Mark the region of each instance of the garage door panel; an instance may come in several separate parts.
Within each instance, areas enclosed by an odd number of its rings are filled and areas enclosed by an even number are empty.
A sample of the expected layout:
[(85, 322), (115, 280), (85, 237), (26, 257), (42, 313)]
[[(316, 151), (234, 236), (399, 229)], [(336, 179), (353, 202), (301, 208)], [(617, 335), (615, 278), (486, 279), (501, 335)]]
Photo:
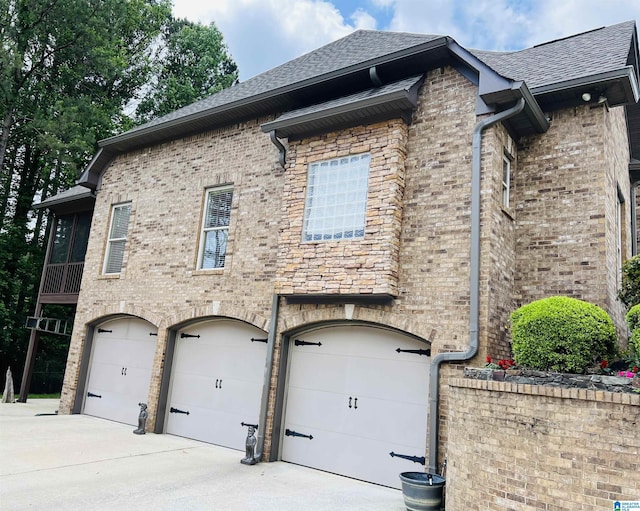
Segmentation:
[(193, 406), (209, 406), (213, 398), (215, 384), (214, 380), (209, 376), (204, 376), (197, 374), (181, 373), (177, 375), (173, 384), (172, 399)]
[[(348, 406), (348, 399), (344, 395), (330, 392), (316, 391), (310, 391), (306, 389), (290, 388), (288, 392), (287, 404), (287, 408), (296, 410), (295, 417), (296, 424), (303, 428), (311, 427), (326, 431), (340, 431), (348, 426), (344, 422), (350, 420), (347, 416)], [(323, 410), (320, 415), (317, 410)]]
[(191, 406), (187, 403), (174, 402), (174, 408), (184, 411), (189, 411), (188, 415), (181, 413), (171, 413), (171, 426), (167, 431), (167, 433), (194, 439), (238, 450), (245, 450), (246, 428), (240, 424), (247, 421), (246, 417), (240, 415), (208, 408)]
[[(347, 367), (348, 359), (341, 355), (320, 352), (310, 347), (299, 347), (294, 350), (293, 357), (295, 357), (296, 363), (291, 365), (290, 372), (290, 380), (296, 382), (296, 386), (301, 388), (316, 389), (321, 388), (328, 391), (341, 392), (344, 387), (348, 374)], [(323, 371), (318, 371), (316, 367), (322, 367)]]
[[(283, 429), (314, 436), (312, 440), (284, 434), (282, 444), (282, 459), (288, 461), (376, 483), (400, 488), (399, 472), (409, 470), (420, 470), (422, 466), (407, 460), (389, 456), (392, 451), (409, 456), (425, 457), (426, 446), (429, 368), (430, 357), (419, 353), (428, 348), (425, 344), (411, 337), (385, 330), (355, 325), (322, 328), (298, 337), (308, 342), (321, 342), (319, 349), (312, 345), (290, 347), (288, 381), (284, 425)], [(409, 353), (401, 350), (412, 350), (418, 353)]]
[[(139, 412), (138, 402), (147, 402), (157, 337), (148, 335), (156, 329), (146, 321), (136, 318), (127, 318), (106, 322), (96, 329), (96, 334), (93, 341), (86, 387), (87, 391), (83, 411), (86, 414), (126, 423), (136, 425)], [(89, 397), (89, 393), (102, 396), (100, 398)]]
[(243, 450), (247, 432), (240, 422), (257, 423), (259, 416), (267, 348), (265, 342), (251, 342), (251, 338), (264, 339), (267, 334), (253, 326), (231, 320), (216, 320), (187, 327), (183, 332), (192, 335), (200, 335), (200, 338), (181, 337), (179, 332), (176, 339), (168, 402), (170, 407), (189, 410), (189, 415), (167, 413), (165, 432), (237, 449)]
[[(409, 403), (426, 404), (428, 400), (428, 365), (414, 360), (409, 361), (392, 358), (388, 360), (367, 358), (350, 359), (348, 387), (349, 392), (362, 397), (373, 396), (383, 399), (400, 401)], [(391, 353), (389, 357), (395, 357), (396, 353)]]
[[(374, 440), (385, 440), (397, 442), (402, 445), (415, 448), (424, 451), (426, 446), (425, 442), (426, 436), (427, 414), (426, 407), (370, 398), (359, 398), (358, 403), (358, 408), (352, 412), (353, 419), (350, 423), (351, 429), (345, 432), (350, 434), (357, 435)], [(380, 420), (381, 416), (390, 418), (388, 420)]]

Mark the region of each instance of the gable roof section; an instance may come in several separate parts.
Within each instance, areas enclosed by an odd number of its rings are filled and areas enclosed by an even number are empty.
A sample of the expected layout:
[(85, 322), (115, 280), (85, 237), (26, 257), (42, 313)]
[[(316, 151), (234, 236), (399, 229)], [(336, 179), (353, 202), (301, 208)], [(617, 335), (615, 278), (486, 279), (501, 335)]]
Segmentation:
[[(234, 121), (243, 115), (254, 117), (269, 112), (289, 110), (305, 105), (306, 95), (300, 92), (309, 86), (312, 96), (321, 95), (315, 87), (359, 71), (368, 73), (369, 68), (428, 50), (446, 46), (448, 38), (441, 36), (359, 30), (347, 36), (206, 98), (116, 136), (100, 141), (100, 147), (110, 146), (117, 150), (129, 148), (125, 141), (135, 138), (147, 139), (151, 142), (170, 134), (170, 129), (184, 128), (187, 124), (199, 124), (203, 118), (217, 114), (224, 119), (224, 112), (231, 111)], [(368, 74), (363, 74), (354, 86), (354, 91), (361, 87), (361, 83), (368, 81)]]
[(501, 75), (512, 79), (525, 81), (531, 91), (541, 103), (550, 106), (555, 102), (566, 101), (569, 97), (560, 95), (561, 91), (575, 87), (578, 98), (583, 92), (590, 90), (593, 95), (603, 93), (607, 95), (610, 105), (625, 104), (638, 101), (639, 64), (637, 54), (637, 35), (634, 21), (629, 21), (542, 44), (524, 50), (511, 52), (494, 52), (478, 50), (469, 50)]
[(484, 101), (487, 113), (507, 107), (523, 96), (527, 105), (523, 114), (510, 121), (512, 130), (524, 134), (545, 130), (548, 125), (542, 109), (580, 103), (582, 92), (606, 93), (611, 105), (633, 103), (638, 100), (638, 46), (635, 22), (631, 21), (551, 42), (517, 52), (489, 52), (463, 49), (451, 37), (360, 30), (230, 88), (119, 135), (100, 141), (100, 149), (78, 182), (90, 188), (95, 188), (103, 171), (116, 154), (246, 119), (286, 112), (275, 121), (292, 131), (295, 120), (308, 122), (311, 116), (326, 117), (363, 102), (362, 94), (371, 98), (380, 97), (369, 73), (373, 69), (383, 84), (392, 84), (447, 64), (452, 65), (479, 86), (479, 99)]

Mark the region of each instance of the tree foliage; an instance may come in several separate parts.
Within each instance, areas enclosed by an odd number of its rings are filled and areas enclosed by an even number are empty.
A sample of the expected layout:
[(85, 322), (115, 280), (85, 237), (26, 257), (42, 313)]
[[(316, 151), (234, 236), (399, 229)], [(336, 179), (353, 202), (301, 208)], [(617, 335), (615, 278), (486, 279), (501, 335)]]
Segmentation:
[(33, 201), (50, 196), (70, 186), (94, 153), (97, 141), (131, 125), (131, 121), (122, 114), (123, 108), (148, 81), (152, 70), (152, 43), (171, 17), (170, 0), (0, 0), (0, 346), (0, 370), (11, 364), (15, 376), (24, 362), (28, 333), (24, 326), (25, 317), (33, 312), (44, 254), (46, 219), (32, 208)]
[(621, 289), (619, 290), (618, 297), (628, 308), (640, 303), (640, 256), (635, 256), (623, 262), (622, 271), (622, 278)]
[(520, 365), (534, 369), (578, 373), (582, 373), (597, 361), (609, 358), (616, 354), (616, 334), (613, 322), (607, 312), (596, 305), (573, 298), (561, 296), (555, 296), (532, 302), (517, 309), (511, 314), (512, 346), (516, 362)]
[(143, 122), (169, 113), (230, 86), (238, 82), (238, 71), (236, 65), (227, 52), (222, 35), (213, 22), (208, 27), (185, 20), (174, 20), (165, 29), (160, 39), (155, 74), (155, 83), (138, 105), (136, 111), (137, 121)]

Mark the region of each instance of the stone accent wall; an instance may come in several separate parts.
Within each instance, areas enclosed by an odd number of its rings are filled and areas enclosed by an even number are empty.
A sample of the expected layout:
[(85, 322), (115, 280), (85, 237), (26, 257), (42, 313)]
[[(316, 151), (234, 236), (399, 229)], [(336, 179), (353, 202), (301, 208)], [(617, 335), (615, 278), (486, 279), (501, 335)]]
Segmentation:
[[(397, 295), (399, 241), (404, 183), (407, 127), (403, 121), (398, 119), (326, 134), (289, 143), (288, 158), (289, 162), (285, 178), (281, 228), (279, 240), (277, 273), (275, 291), (282, 294), (380, 294)], [(307, 182), (307, 171), (310, 163), (370, 152), (371, 156), (369, 174), (365, 234), (362, 239), (334, 240), (315, 242), (303, 242), (302, 238)]]
[(568, 510), (599, 511), (612, 508), (615, 501), (637, 500), (640, 493), (640, 437), (638, 433), (640, 418), (640, 395), (632, 394), (454, 378), (450, 381), (449, 440), (447, 448), (446, 509), (474, 510), (563, 511)]
[[(628, 146), (623, 130), (624, 108), (615, 108), (583, 106), (554, 112), (549, 132), (524, 140), (519, 152), (518, 168), (515, 174), (516, 244), (516, 301), (521, 304), (552, 295), (565, 295), (595, 303), (606, 309), (612, 316), (620, 333), (621, 341), (625, 339), (621, 304), (613, 298), (617, 290), (614, 234), (615, 182), (619, 182), (625, 196), (629, 197), (628, 172)], [(625, 251), (630, 254), (630, 239), (625, 240)], [(630, 215), (626, 212), (626, 219), (630, 223)]]

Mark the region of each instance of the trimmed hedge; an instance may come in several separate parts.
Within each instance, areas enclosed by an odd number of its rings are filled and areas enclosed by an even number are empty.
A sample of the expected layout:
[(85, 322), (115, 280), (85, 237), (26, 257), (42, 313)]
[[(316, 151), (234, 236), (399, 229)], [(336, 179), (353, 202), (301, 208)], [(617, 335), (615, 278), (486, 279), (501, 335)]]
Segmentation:
[(536, 370), (578, 373), (582, 373), (599, 361), (616, 356), (616, 334), (614, 324), (607, 312), (596, 305), (573, 298), (561, 296), (555, 296), (532, 302), (519, 308), (511, 314), (512, 346), (516, 363)]

